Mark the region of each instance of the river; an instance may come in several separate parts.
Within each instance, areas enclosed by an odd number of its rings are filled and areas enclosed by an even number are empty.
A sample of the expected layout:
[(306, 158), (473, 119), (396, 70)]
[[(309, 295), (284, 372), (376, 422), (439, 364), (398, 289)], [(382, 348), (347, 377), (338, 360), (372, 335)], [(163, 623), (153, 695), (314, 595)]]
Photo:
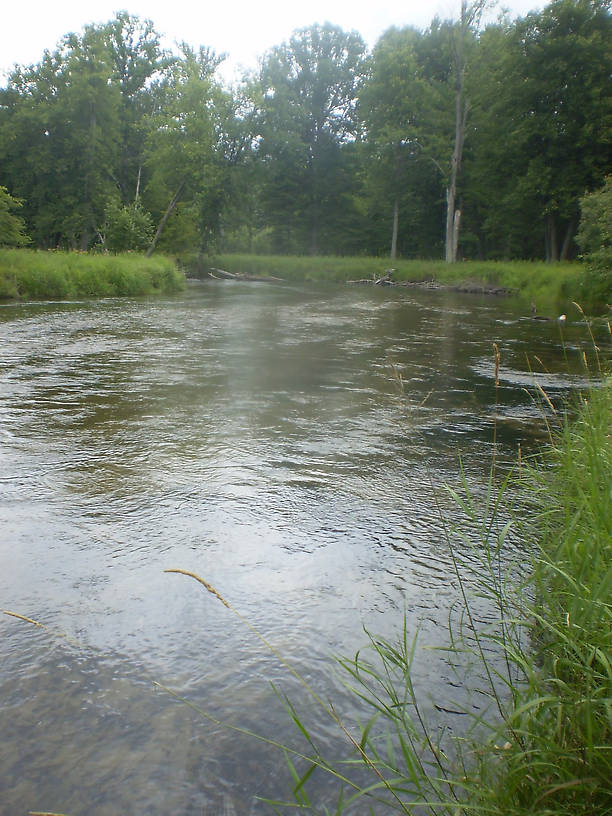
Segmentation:
[[(119, 814), (256, 814), (272, 812), (255, 797), (288, 797), (283, 754), (226, 724), (296, 745), (300, 740), (269, 683), (306, 705), (323, 746), (335, 751), (340, 740), (279, 661), (238, 617), (192, 579), (163, 570), (192, 569), (213, 585), (325, 697), (329, 696), (349, 719), (356, 713), (333, 668), (332, 654), (350, 655), (365, 642), (363, 627), (392, 638), (401, 629), (404, 609), (411, 632), (420, 626), (423, 644), (444, 643), (448, 610), (458, 594), (440, 516), (454, 514), (443, 483), (458, 484), (459, 455), (475, 491), (482, 490), (491, 464), (493, 429), (496, 420), (500, 468), (514, 461), (519, 442), (526, 453), (546, 435), (535, 382), (554, 400), (584, 382), (579, 355), (589, 340), (585, 325), (530, 320), (512, 300), (405, 288), (285, 286), (226, 282), (190, 283), (185, 294), (169, 298), (0, 306), (0, 606), (44, 624), (44, 628), (4, 615), (0, 618), (0, 813), (14, 816), (36, 810), (92, 816)], [(414, 678), (426, 700), (452, 698), (452, 677), (443, 653), (418, 654)], [(494, 383), (493, 342), (500, 348), (499, 388)], [(198, 706), (224, 726), (202, 716), (162, 687)], [(514, 540), (507, 558), (522, 561), (521, 540)], [(333, 795), (321, 778), (321, 797)]]

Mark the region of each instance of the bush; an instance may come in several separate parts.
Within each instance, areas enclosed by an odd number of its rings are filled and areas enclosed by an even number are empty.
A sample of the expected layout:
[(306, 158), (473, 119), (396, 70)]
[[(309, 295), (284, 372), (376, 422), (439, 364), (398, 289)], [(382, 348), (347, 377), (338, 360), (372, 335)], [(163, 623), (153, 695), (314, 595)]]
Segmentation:
[(121, 206), (115, 202), (110, 202), (105, 209), (104, 246), (111, 252), (123, 252), (135, 250), (145, 250), (150, 244), (153, 236), (154, 228), (151, 215), (137, 203), (127, 206)]
[(612, 301), (612, 176), (609, 176), (601, 189), (585, 195), (581, 200), (581, 223), (576, 239), (586, 262), (586, 269), (582, 284), (581, 301), (589, 310), (600, 308)]
[(22, 246), (29, 243), (29, 239), (25, 232), (25, 225), (22, 218), (11, 211), (18, 209), (22, 206), (21, 201), (13, 198), (5, 187), (0, 186), (0, 246)]

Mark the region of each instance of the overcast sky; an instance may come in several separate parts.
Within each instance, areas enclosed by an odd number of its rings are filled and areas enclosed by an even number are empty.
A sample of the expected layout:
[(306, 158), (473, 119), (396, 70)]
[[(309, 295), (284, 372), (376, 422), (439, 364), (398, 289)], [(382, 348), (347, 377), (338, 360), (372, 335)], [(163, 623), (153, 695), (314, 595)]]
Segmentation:
[[(392, 25), (425, 28), (436, 14), (443, 18), (458, 16), (459, 0), (328, 0), (313, 0), (307, 3), (288, 0), (155, 0), (89, 0), (31, 0), (25, 5), (14, 1), (4, 4), (0, 29), (0, 81), (4, 83), (7, 71), (16, 63), (23, 64), (38, 62), (46, 48), (51, 50), (65, 33), (81, 30), (86, 23), (109, 21), (118, 10), (125, 9), (133, 15), (152, 20), (167, 47), (182, 39), (193, 46), (205, 45), (211, 47), (218, 53), (227, 53), (230, 58), (222, 74), (227, 78), (238, 76), (241, 67), (251, 68), (256, 66), (258, 57), (271, 47), (287, 40), (294, 29), (328, 21), (347, 30), (355, 29), (363, 36), (369, 46), (373, 46), (380, 34)], [(546, 5), (538, 0), (502, 0), (501, 4), (515, 16)], [(494, 19), (499, 11), (499, 6), (490, 16)]]

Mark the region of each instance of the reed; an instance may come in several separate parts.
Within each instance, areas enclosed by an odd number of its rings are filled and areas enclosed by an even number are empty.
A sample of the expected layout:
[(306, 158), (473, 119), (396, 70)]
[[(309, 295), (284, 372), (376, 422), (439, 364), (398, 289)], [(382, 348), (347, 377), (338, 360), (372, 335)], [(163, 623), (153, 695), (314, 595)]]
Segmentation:
[(184, 277), (171, 259), (161, 256), (148, 259), (135, 253), (112, 254), (92, 254), (73, 252), (39, 251), (23, 249), (0, 249), (0, 299), (25, 300), (60, 300), (89, 297), (137, 296), (177, 292), (184, 288)]

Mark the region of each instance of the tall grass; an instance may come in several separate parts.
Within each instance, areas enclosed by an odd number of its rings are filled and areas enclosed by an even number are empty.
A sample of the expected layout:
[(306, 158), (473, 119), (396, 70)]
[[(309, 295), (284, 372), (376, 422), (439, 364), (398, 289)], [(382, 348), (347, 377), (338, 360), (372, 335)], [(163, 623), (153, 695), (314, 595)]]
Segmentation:
[(86, 297), (134, 296), (178, 292), (184, 287), (184, 277), (171, 259), (159, 256), (148, 259), (141, 255), (129, 253), (114, 255), (102, 255), (71, 252), (48, 252), (20, 249), (0, 249), (0, 298), (27, 300), (59, 300)]
[[(451, 286), (464, 285), (477, 291), (480, 287), (505, 289), (520, 296), (528, 307), (531, 300), (535, 303), (539, 312), (553, 311), (557, 314), (567, 310), (568, 302), (581, 299), (584, 294), (585, 267), (578, 263), (547, 264), (542, 262), (518, 261), (473, 261), (451, 264), (442, 261), (420, 260), (399, 260), (391, 261), (387, 258), (358, 257), (264, 256), (235, 254), (218, 256), (210, 260), (210, 266), (222, 268), (230, 272), (257, 275), (272, 275), (292, 281), (342, 282), (352, 280), (380, 278), (389, 267), (395, 268), (393, 279), (399, 282), (419, 282), (432, 281)], [(200, 267), (199, 272), (206, 272), (207, 268)]]

